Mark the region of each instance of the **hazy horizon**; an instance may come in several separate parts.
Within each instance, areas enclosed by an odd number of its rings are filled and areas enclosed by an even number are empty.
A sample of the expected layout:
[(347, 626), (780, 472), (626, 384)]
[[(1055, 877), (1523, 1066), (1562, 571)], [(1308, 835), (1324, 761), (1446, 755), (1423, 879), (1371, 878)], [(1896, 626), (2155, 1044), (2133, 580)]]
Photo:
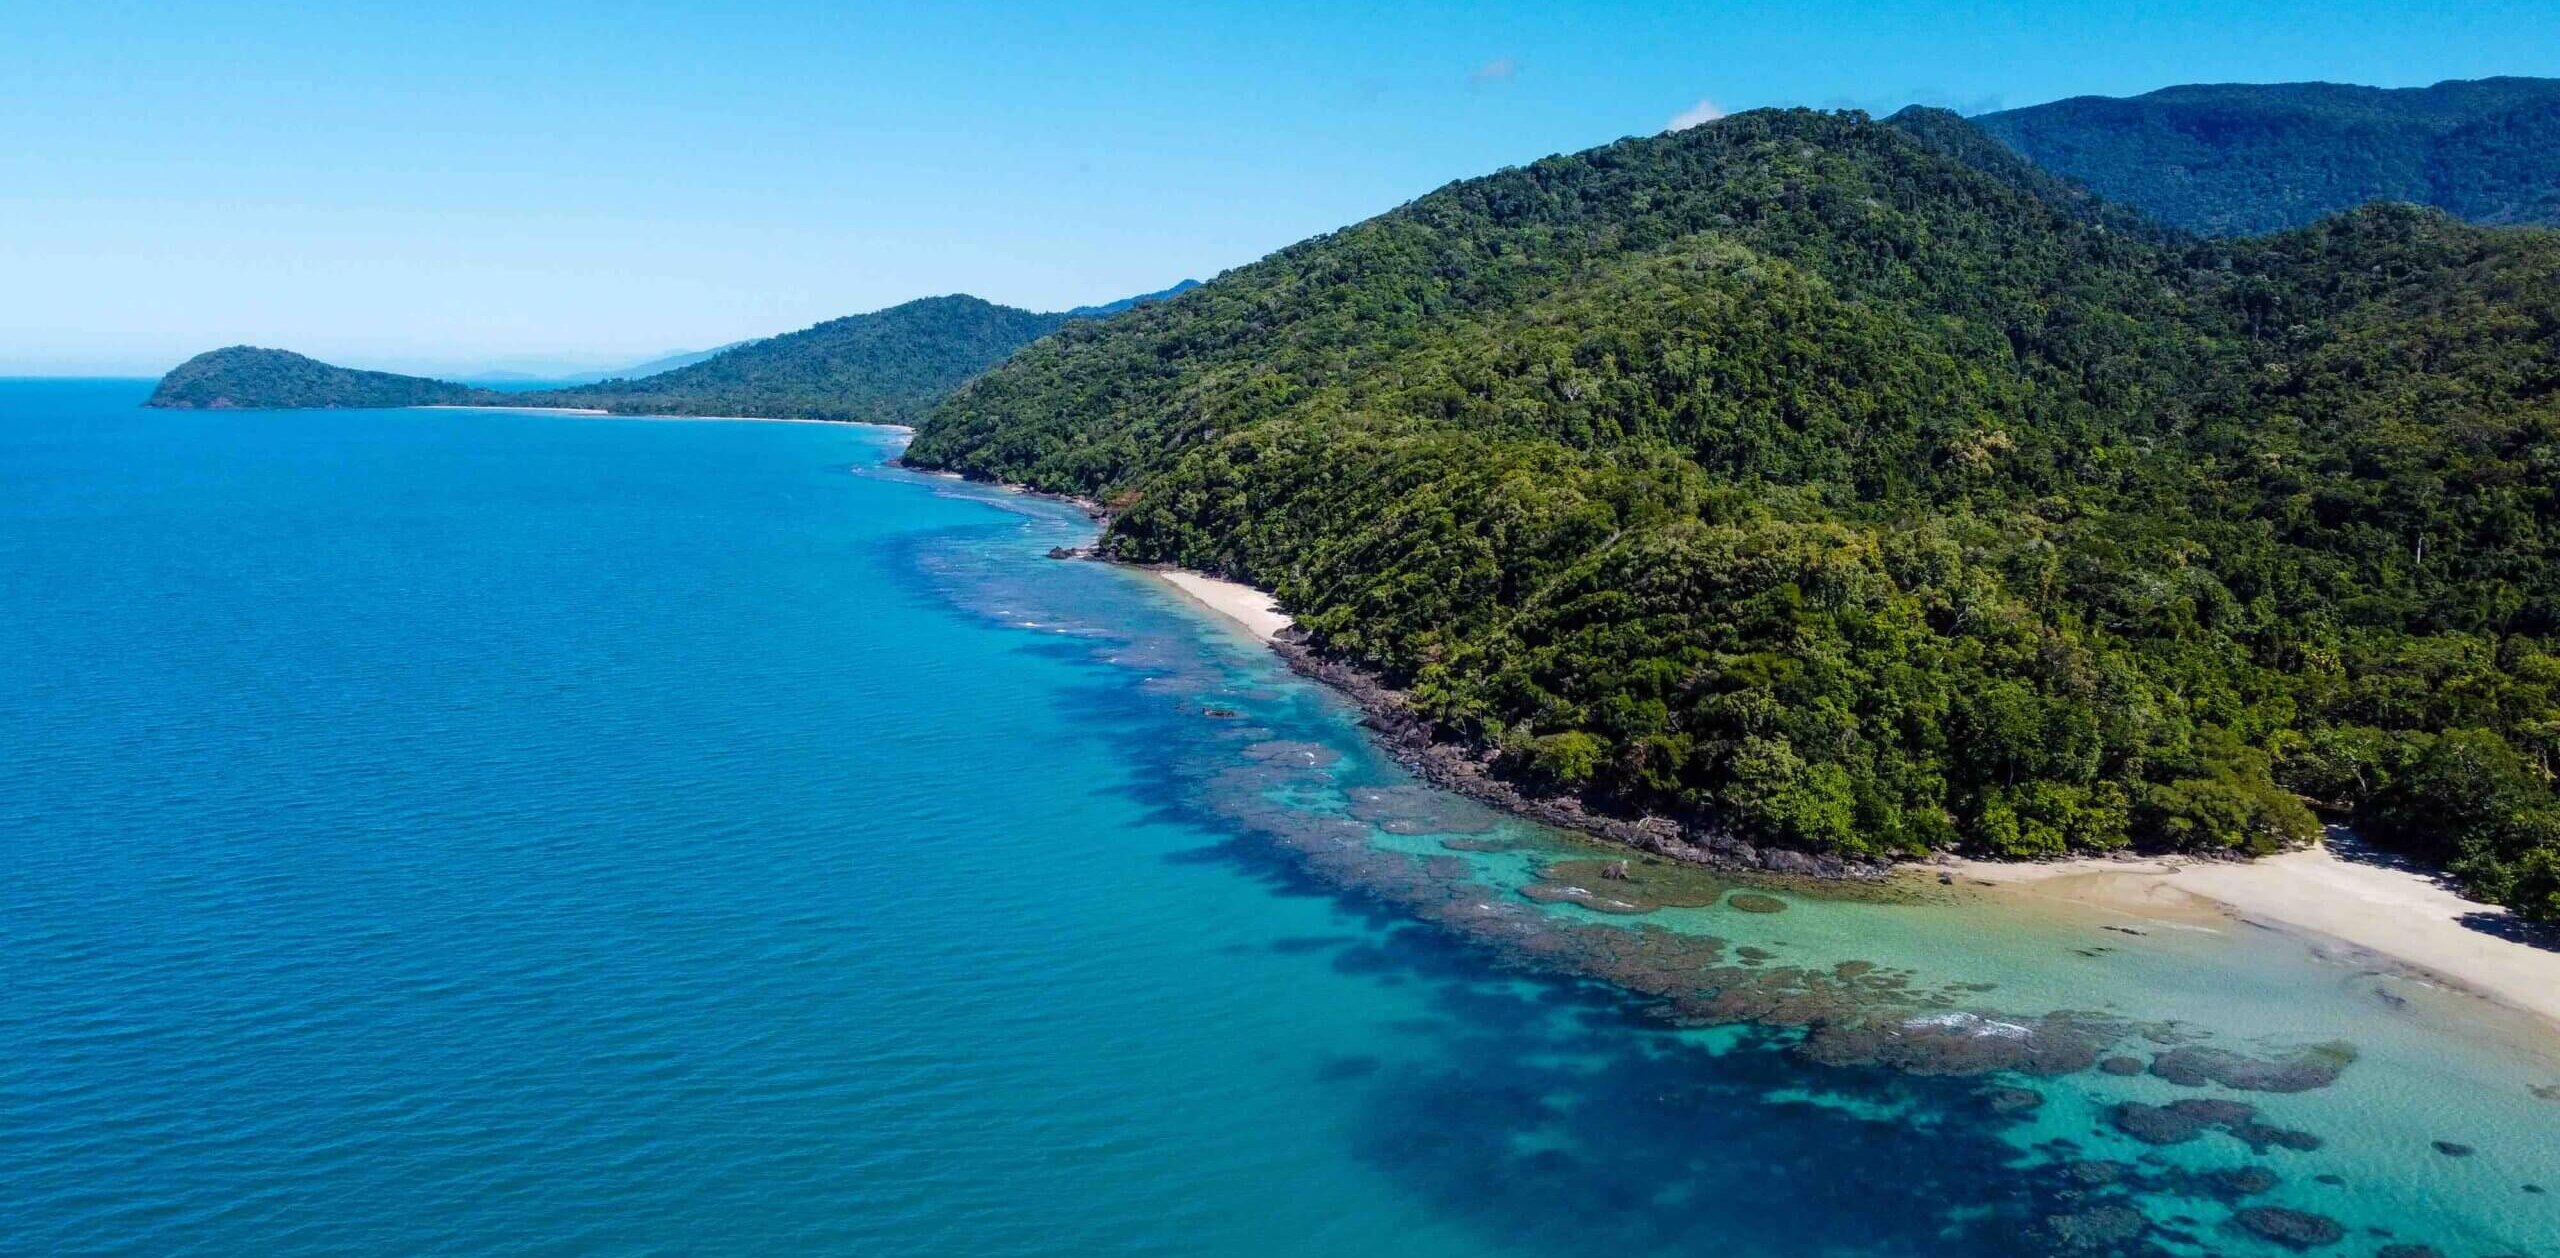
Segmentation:
[(1743, 108), (1795, 104), (1888, 111), (1916, 101), (1978, 112), (2084, 94), (2127, 95), (2187, 82), (2325, 80), (2391, 87), (2560, 69), (2560, 29), (2518, 2), (2412, 14), (2373, 0), (2303, 18), (2295, 5), (2181, 2), (2150, 7), (2136, 30), (2102, 6), (1908, 0), (1857, 14), (1806, 4), (1650, 12), (1639, 6), (1434, 5), (1340, 15), (1312, 7), (1238, 13), (1153, 4), (1099, 12), (952, 6), (921, 12), (788, 4), (736, 15), (647, 6), (462, 4), (421, 16), (319, 12), (268, 4), (43, 7), (1, 2), (13, 73), (1, 79), (0, 282), (20, 298), (0, 320), (0, 375), (153, 375), (206, 348), (245, 343), (290, 349), (347, 365), (435, 374), (600, 369), (782, 332), (925, 295), (964, 292), (1027, 309), (1061, 310), (1205, 278), (1467, 176)]

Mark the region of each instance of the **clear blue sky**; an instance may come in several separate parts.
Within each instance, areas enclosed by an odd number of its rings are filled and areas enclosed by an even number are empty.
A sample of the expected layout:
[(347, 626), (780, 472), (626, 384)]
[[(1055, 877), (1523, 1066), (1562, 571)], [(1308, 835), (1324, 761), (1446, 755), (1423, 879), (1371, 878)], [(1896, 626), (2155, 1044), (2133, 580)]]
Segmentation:
[(158, 372), (194, 350), (238, 342), (285, 346), (359, 365), (451, 370), (517, 355), (616, 358), (719, 343), (952, 290), (1042, 309), (1098, 301), (1229, 268), (1466, 175), (1660, 128), (1704, 100), (1729, 110), (1781, 103), (1891, 109), (1916, 100), (1976, 111), (2086, 93), (2127, 94), (2179, 82), (2323, 79), (2396, 86), (2494, 74), (2560, 74), (2560, 3), (2018, 2), (1310, 5), (1282, 3), (872, 4), (436, 3), (389, 15), (372, 6), (0, 0), (0, 372)]

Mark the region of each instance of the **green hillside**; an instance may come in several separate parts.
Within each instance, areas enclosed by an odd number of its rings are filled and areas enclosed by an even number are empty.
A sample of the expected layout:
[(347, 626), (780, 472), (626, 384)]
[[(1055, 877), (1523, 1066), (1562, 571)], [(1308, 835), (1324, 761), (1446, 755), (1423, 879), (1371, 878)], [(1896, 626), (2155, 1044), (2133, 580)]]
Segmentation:
[(2137, 223), (1998, 156), (1937, 114), (1877, 125), (1861, 116), (1762, 111), (1465, 181), (1107, 323), (1070, 325), (953, 394), (919, 430), (912, 462), (1108, 498), (1113, 552), (1228, 573), (1273, 588), (1324, 650), (1383, 673), (1451, 738), (1480, 746), (1515, 779), (1821, 850), (1898, 855), (1952, 847), (2014, 857), (2121, 847), (2267, 851), (2313, 834), (2306, 796), (2449, 863), (2477, 892), (2560, 916), (2560, 820), (2549, 778), (2560, 740), (2560, 569), (2551, 542), (2560, 452), (2560, 235), (2471, 228), (2426, 211), (2377, 207), (2271, 240), (2211, 243)]
[(288, 351), (235, 345), (197, 355), (165, 375), (146, 405), (172, 409), (355, 407), (369, 408), (476, 403), (498, 396), (491, 391), (434, 379), (337, 367)]
[(630, 414), (731, 415), (902, 423), (911, 421), (952, 388), (1065, 322), (1068, 316), (1018, 310), (965, 295), (919, 300), (728, 348), (703, 360), (662, 374), (536, 392), (502, 392), (423, 378), (339, 368), (284, 351), (239, 347), (198, 355), (166, 376), (147, 404), (175, 408), (389, 407), (434, 404), (576, 407)]
[(2082, 97), (1976, 117), (1973, 122), (2039, 165), (2179, 226), (2219, 236), (2299, 227), (2327, 214), (2381, 200), (2431, 205), (2480, 224), (2560, 223), (2560, 100), (2560, 79), (2494, 78), (2405, 90), (2322, 83), (2178, 86), (2130, 98)]

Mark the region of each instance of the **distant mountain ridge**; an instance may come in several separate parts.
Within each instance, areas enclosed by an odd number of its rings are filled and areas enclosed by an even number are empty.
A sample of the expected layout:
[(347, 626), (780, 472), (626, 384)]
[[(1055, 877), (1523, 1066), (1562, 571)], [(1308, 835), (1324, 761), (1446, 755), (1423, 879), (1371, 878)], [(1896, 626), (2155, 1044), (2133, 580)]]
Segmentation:
[(339, 367), (284, 350), (237, 345), (198, 355), (167, 374), (145, 405), (173, 409), (383, 408), (423, 405), (541, 406), (652, 414), (735, 415), (890, 423), (909, 423), (953, 388), (1072, 319), (1105, 317), (1198, 286), (1189, 279), (1171, 289), (1059, 314), (1027, 311), (964, 295), (926, 298), (695, 356), (674, 356), (657, 372), (561, 388), (523, 390), (490, 388), (452, 381)]
[(1143, 294), (1104, 304), (1076, 307), (1065, 312), (1068, 318), (1094, 318), (1107, 317), (1143, 305), (1169, 299), (1201, 286), (1201, 281), (1186, 278), (1171, 287), (1151, 293)]
[(1977, 116), (1970, 121), (2040, 167), (2183, 228), (2216, 236), (2257, 234), (2303, 226), (2327, 214), (2377, 201), (2422, 203), (2483, 225), (2560, 223), (2560, 107), (2560, 79), (2505, 77), (2442, 82), (2426, 88), (2389, 89), (2326, 83), (2184, 85), (2127, 98), (2087, 96)]

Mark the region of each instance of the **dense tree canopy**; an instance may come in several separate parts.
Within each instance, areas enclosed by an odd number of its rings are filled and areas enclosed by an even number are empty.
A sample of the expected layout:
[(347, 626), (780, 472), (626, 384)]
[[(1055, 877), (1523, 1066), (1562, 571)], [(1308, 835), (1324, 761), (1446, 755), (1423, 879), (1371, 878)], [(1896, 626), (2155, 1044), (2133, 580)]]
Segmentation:
[(2303, 226), (2327, 214), (2382, 200), (2423, 203), (2481, 224), (2560, 223), (2560, 154), (2549, 138), (2560, 133), (2560, 80), (2510, 77), (2440, 83), (2426, 88), (2387, 89), (2326, 83), (2190, 85), (2130, 98), (2080, 97), (1977, 117), (1977, 124), (2041, 166), (2176, 225), (2211, 234), (2244, 234)]
[(1794, 111), (1754, 113), (1469, 180), (1109, 322), (1070, 325), (952, 395), (920, 429), (912, 461), (1107, 498), (1115, 553), (1220, 571), (1272, 587), (1323, 648), (1388, 675), (1451, 737), (1483, 745), (1511, 773), (1635, 808), (1711, 814), (1765, 837), (1856, 854), (1958, 848), (2019, 857), (2123, 845), (2265, 852), (2316, 831), (2306, 798), (2446, 860), (2476, 890), (2542, 916), (2560, 915), (2560, 809), (2550, 789), (2560, 734), (2560, 571), (2552, 534), (2560, 454), (2560, 235), (2468, 227), (2429, 211), (2377, 206), (2274, 239), (2210, 242), (2149, 225), (2022, 166), (1942, 114), (1898, 120)]

